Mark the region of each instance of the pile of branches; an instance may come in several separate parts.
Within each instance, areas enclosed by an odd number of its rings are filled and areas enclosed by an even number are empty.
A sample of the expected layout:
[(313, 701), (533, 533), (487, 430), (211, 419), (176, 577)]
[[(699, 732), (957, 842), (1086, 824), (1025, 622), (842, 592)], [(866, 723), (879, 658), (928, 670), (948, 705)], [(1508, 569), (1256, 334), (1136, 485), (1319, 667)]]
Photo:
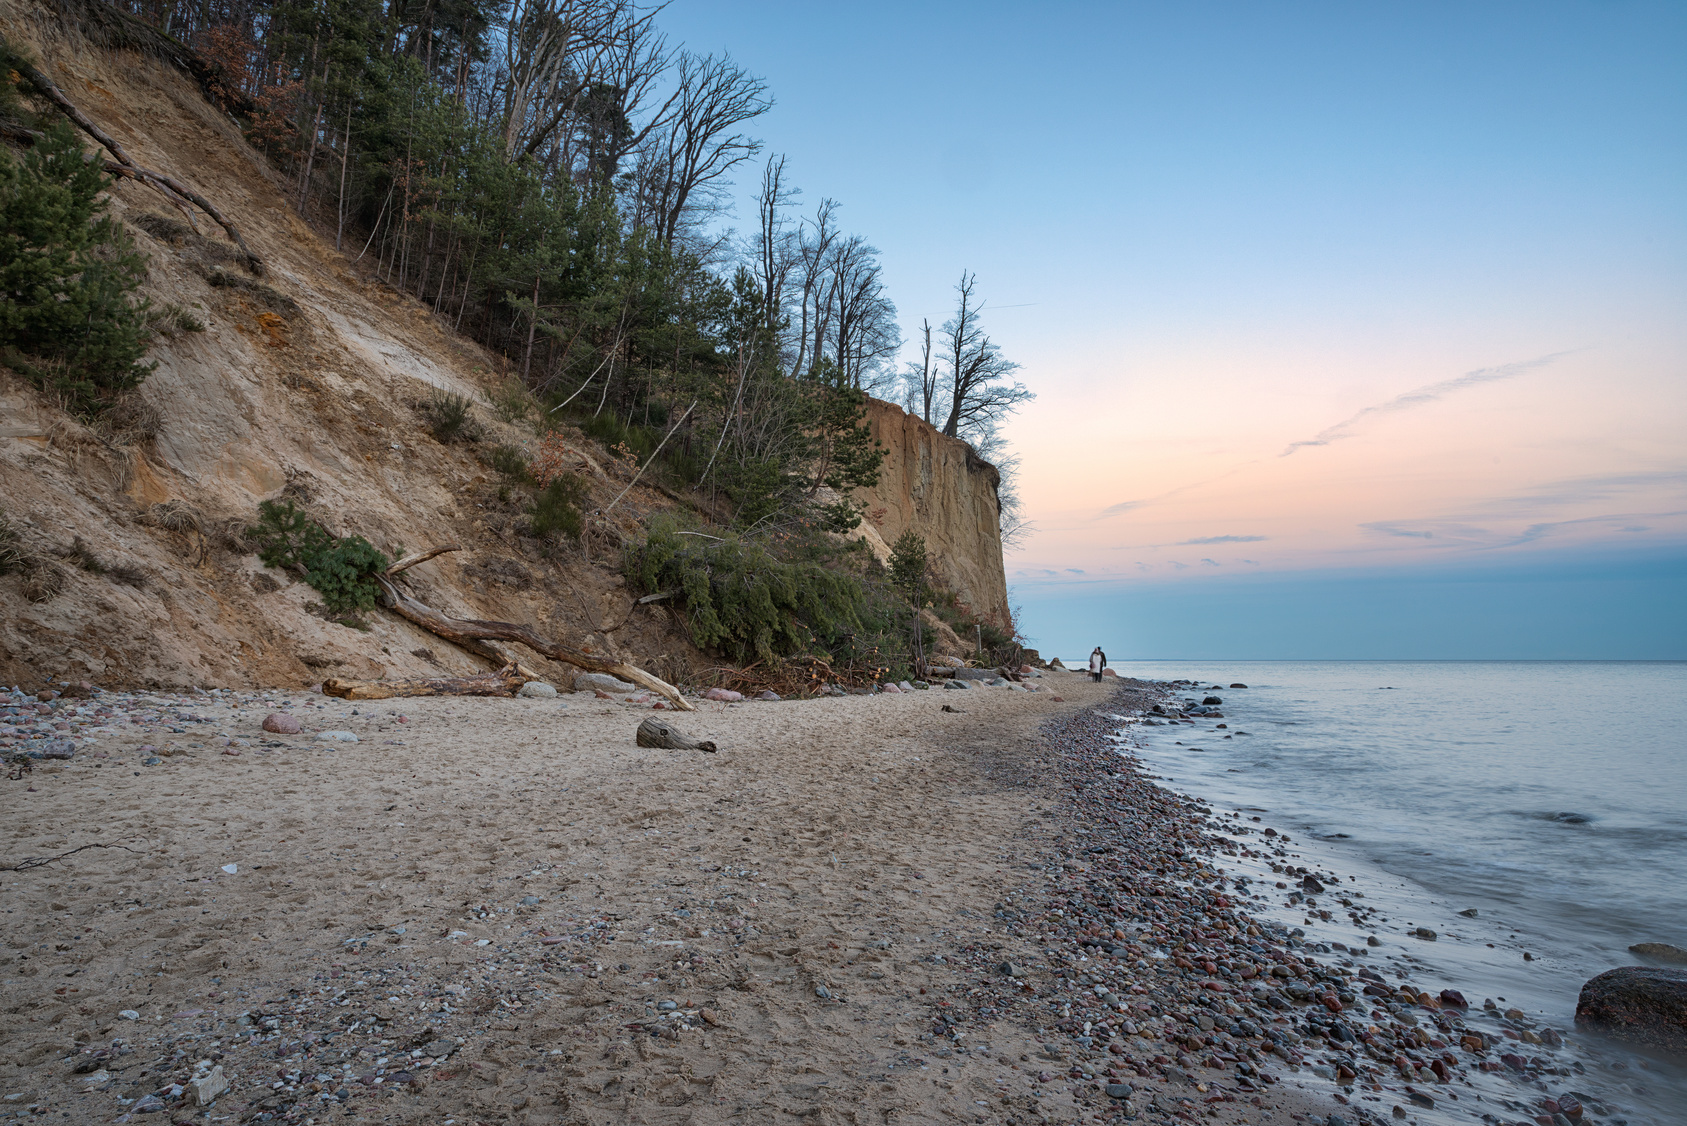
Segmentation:
[(882, 669), (863, 667), (852, 661), (836, 665), (820, 657), (802, 655), (785, 658), (771, 663), (756, 661), (745, 667), (715, 666), (702, 671), (693, 678), (699, 687), (721, 687), (752, 695), (771, 690), (783, 697), (812, 697), (822, 694), (827, 685), (865, 690), (882, 681)]

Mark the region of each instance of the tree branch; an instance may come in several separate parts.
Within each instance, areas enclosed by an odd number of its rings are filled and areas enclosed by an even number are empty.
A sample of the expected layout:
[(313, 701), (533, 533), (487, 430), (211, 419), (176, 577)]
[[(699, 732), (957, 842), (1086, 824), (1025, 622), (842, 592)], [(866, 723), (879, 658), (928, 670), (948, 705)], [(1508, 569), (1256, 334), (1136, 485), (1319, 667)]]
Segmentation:
[(68, 99), (46, 75), (33, 66), (20, 60), (14, 60), (15, 69), (45, 97), (56, 105), (75, 124), (109, 151), (116, 160), (116, 167), (108, 162), (105, 168), (108, 172), (146, 182), (193, 203), (220, 225), (241, 251), (251, 272), (261, 276), (264, 271), (263, 263), (249, 248), (236, 227), (210, 202), (197, 192), (170, 176), (138, 166), (123, 147)]

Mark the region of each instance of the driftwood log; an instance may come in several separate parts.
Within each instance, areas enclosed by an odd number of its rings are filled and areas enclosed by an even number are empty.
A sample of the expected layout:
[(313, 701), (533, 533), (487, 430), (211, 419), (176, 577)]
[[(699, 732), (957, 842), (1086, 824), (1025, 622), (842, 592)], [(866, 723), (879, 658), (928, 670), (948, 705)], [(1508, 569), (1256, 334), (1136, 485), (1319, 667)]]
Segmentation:
[[(500, 641), (523, 645), (543, 656), (589, 671), (607, 673), (644, 687), (663, 696), (678, 710), (692, 711), (696, 708), (673, 686), (649, 673), (628, 664), (540, 637), (526, 626), (505, 622), (451, 618), (402, 592), (384, 575), (377, 578), (387, 595), (389, 609), (429, 632), (483, 655), (490, 649), (485, 642)], [(430, 557), (437, 552), (422, 553)]]
[(713, 753), (718, 749), (715, 742), (694, 740), (664, 720), (652, 717), (645, 720), (639, 725), (636, 734), (636, 744), (641, 747), (662, 749), (697, 750)]
[(532, 678), (518, 672), (516, 666), (507, 666), (499, 671), (474, 676), (380, 681), (370, 681), (342, 678), (329, 678), (323, 682), (323, 694), (349, 700), (372, 700), (398, 697), (453, 696), (512, 696)]

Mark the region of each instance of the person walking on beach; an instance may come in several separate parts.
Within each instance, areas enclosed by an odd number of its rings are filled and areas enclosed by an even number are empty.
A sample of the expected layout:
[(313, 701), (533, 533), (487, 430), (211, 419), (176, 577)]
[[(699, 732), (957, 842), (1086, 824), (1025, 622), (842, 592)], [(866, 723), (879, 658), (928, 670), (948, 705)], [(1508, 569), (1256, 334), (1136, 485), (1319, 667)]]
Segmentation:
[(1100, 682), (1103, 678), (1103, 671), (1106, 667), (1107, 657), (1098, 645), (1093, 650), (1089, 660), (1089, 669), (1093, 681)]

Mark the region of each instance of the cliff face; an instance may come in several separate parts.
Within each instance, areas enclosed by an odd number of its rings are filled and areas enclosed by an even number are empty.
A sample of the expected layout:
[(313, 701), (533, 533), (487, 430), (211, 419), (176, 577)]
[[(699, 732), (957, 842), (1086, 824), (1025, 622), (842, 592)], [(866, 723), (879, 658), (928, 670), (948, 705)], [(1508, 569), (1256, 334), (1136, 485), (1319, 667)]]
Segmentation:
[[(298, 685), (333, 675), (371, 677), (461, 673), (480, 667), (468, 654), (387, 614), (371, 614), (365, 631), (325, 619), (312, 589), (262, 565), (238, 536), (263, 499), (287, 496), (338, 534), (361, 533), (388, 554), (449, 541), (464, 548), (414, 569), (417, 595), (446, 614), (524, 622), (546, 636), (576, 638), (672, 679), (700, 659), (671, 611), (633, 605), (605, 548), (536, 550), (514, 533), (524, 516), (469, 448), (435, 441), (423, 409), (436, 391), (474, 399), (486, 443), (531, 441), (533, 432), (500, 421), (482, 400), (498, 363), (418, 302), (362, 275), (294, 215), (289, 189), (190, 81), (162, 62), (95, 47), (40, 7), (0, 4), (0, 35), (33, 51), (56, 83), (143, 164), (178, 177), (220, 202), (268, 267), (261, 280), (245, 274), (213, 224), (195, 234), (156, 194), (125, 180), (111, 188), (111, 212), (130, 229), (149, 262), (145, 292), (157, 306), (183, 305), (206, 327), (160, 339), (149, 355), (159, 366), (140, 388), (132, 426), (97, 431), (80, 424), (19, 378), (0, 369), (0, 508), (30, 555), (46, 561), (59, 593), (36, 602), (19, 574), (0, 576), (0, 684), (40, 685), (47, 677), (87, 677), (107, 686)], [(630, 476), (623, 465), (592, 457), (583, 444), (579, 462), (594, 500), (606, 504)], [(639, 488), (615, 512), (630, 534), (661, 495)], [(572, 671), (523, 652), (523, 661), (563, 683)]]
[[(480, 662), (389, 614), (371, 614), (364, 630), (326, 619), (311, 588), (263, 566), (239, 536), (263, 499), (291, 498), (336, 534), (360, 533), (389, 555), (446, 541), (463, 546), (408, 573), (416, 595), (448, 615), (511, 621), (612, 654), (674, 682), (709, 662), (689, 643), (680, 614), (665, 602), (639, 606), (621, 584), (613, 543), (542, 548), (517, 533), (526, 515), (469, 447), (435, 441), (425, 410), (430, 394), (449, 392), (473, 399), (486, 444), (532, 441), (532, 430), (500, 421), (482, 397), (495, 382), (498, 360), (457, 335), (426, 306), (366, 275), (298, 219), (291, 203), (297, 188), (283, 183), (189, 79), (159, 61), (96, 47), (40, 6), (0, 3), (0, 35), (33, 51), (58, 86), (145, 165), (180, 178), (220, 203), (268, 268), (261, 279), (246, 276), (214, 225), (193, 232), (155, 193), (124, 180), (111, 188), (111, 209), (149, 259), (145, 293), (158, 306), (181, 305), (206, 327), (161, 338), (148, 356), (158, 363), (123, 425), (93, 430), (69, 417), (33, 387), (0, 368), (0, 509), (30, 555), (45, 562), (59, 592), (37, 602), (21, 574), (0, 575), (0, 683), (39, 686), (48, 678), (89, 678), (107, 686), (306, 685), (329, 675), (372, 677), (471, 672)], [(891, 404), (872, 402), (871, 426), (889, 454), (863, 532), (881, 556), (909, 525), (925, 535), (944, 583), (982, 613), (1007, 617), (993, 468)], [(581, 441), (578, 468), (598, 506), (622, 491), (632, 471)], [(640, 485), (614, 511), (622, 535), (638, 536), (643, 517), (670, 502)], [(523, 661), (563, 684), (573, 671), (521, 651)]]
[(856, 493), (868, 506), (861, 533), (881, 559), (888, 559), (890, 545), (910, 527), (924, 537), (938, 577), (978, 614), (1003, 625), (1010, 617), (999, 529), (998, 474), (995, 468), (977, 457), (965, 442), (942, 435), (937, 428), (887, 402), (869, 400), (869, 426), (886, 453), (878, 486)]

